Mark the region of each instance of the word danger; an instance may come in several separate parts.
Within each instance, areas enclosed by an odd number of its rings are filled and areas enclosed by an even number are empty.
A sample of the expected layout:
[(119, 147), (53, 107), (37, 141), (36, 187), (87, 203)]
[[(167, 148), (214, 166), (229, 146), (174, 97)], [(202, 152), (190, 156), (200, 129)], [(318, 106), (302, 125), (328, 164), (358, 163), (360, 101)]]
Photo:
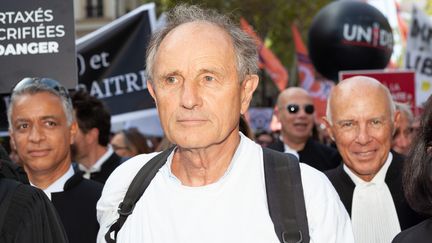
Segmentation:
[(42, 54), (51, 53), (58, 53), (59, 51), (59, 45), (57, 42), (53, 41), (50, 41), (46, 42), (37, 42), (23, 43), (19, 43), (3, 45), (0, 44), (0, 56), (5, 56), (26, 55)]

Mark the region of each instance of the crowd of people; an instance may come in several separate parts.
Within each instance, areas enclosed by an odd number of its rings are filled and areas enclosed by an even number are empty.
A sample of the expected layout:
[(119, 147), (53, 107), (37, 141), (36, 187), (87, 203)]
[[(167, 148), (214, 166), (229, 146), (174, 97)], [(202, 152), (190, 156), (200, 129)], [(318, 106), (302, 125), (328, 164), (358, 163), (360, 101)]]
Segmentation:
[(102, 101), (83, 91), (68, 92), (59, 81), (47, 78), (26, 78), (18, 82), (13, 89), (7, 115), (9, 124), (10, 151), (0, 150), (0, 242), (189, 242), (271, 242), (382, 243), (429, 242), (432, 234), (432, 97), (427, 102), (421, 118), (414, 118), (409, 106), (394, 102), (388, 89), (376, 79), (358, 76), (341, 81), (331, 91), (323, 124), (316, 124), (315, 109), (311, 96), (301, 87), (290, 87), (280, 93), (276, 102), (275, 114), (281, 124), (281, 131), (251, 131), (245, 116), (258, 82), (258, 57), (255, 42), (227, 17), (214, 11), (188, 5), (178, 5), (168, 12), (166, 25), (153, 34), (147, 52), (148, 89), (156, 104), (165, 137), (157, 143), (144, 135), (136, 128), (128, 128), (112, 134), (109, 111)]

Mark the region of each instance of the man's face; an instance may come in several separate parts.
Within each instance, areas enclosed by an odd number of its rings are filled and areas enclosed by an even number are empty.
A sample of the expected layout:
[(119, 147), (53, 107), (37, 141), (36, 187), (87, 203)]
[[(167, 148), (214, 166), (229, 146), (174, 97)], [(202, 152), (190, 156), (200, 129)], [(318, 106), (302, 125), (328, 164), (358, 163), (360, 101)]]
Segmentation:
[(32, 174), (55, 173), (70, 164), (70, 151), (69, 147), (72, 142), (76, 127), (75, 123), (68, 127), (67, 120), (60, 98), (48, 92), (34, 94), (25, 94), (17, 97), (11, 116), (12, 122), (10, 132), (13, 146), (16, 147), (17, 153), (20, 159), (23, 163), (27, 173)]
[(383, 90), (372, 89), (360, 91), (356, 90), (342, 94), (341, 93), (335, 94), (331, 101), (331, 108), (333, 125), (328, 130), (330, 135), (334, 137), (336, 144), (346, 166), (358, 176), (366, 181), (370, 181), (381, 168), (385, 162), (391, 147), (391, 141), (393, 126), (393, 118), (391, 117), (387, 97)]
[(195, 22), (181, 25), (170, 32), (162, 42), (156, 55), (153, 77), (153, 83), (149, 83), (149, 90), (156, 102), (162, 126), (166, 135), (169, 140), (183, 148), (203, 148), (224, 142), (228, 137), (238, 137), (238, 128), (240, 112), (244, 113), (247, 109), (250, 99), (258, 81), (256, 76), (240, 83), (238, 77), (236, 59), (231, 39), (224, 31), (209, 23)]
[(394, 151), (398, 152), (398, 153), (407, 155), (409, 151), (411, 145), (412, 139), (412, 127), (408, 117), (406, 113), (404, 112), (400, 112), (400, 115), (396, 126), (396, 130), (394, 135), (393, 138), (393, 143), (392, 147)]
[[(305, 143), (312, 133), (312, 129), (314, 125), (314, 113), (309, 114), (305, 111), (305, 107), (313, 105), (312, 99), (304, 92), (292, 92), (286, 96), (282, 97), (278, 106), (278, 110), (277, 115), (278, 119), (281, 123), (282, 127), (282, 133), (285, 138), (294, 143)], [(290, 105), (290, 109), (286, 108)]]

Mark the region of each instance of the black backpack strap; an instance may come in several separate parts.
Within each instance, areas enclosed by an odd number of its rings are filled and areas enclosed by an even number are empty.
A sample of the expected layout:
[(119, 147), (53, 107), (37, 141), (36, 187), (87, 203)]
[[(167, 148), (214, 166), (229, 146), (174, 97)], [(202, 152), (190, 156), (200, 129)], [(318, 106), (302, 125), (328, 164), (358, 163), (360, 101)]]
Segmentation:
[(108, 231), (105, 235), (105, 239), (108, 243), (112, 243), (116, 242), (118, 233), (122, 227), (128, 217), (132, 213), (137, 202), (141, 197), (148, 186), (159, 170), (166, 162), (168, 157), (171, 153), (175, 147), (174, 146), (159, 154), (154, 157), (143, 166), (136, 175), (130, 185), (127, 191), (123, 200), (119, 205), (118, 209), (119, 217), (117, 221), (110, 227)]
[(281, 243), (309, 243), (310, 239), (304, 198), (299, 164), (298, 160), (295, 156), (285, 153), (280, 153), (263, 147), (265, 179), (267, 194), (267, 198), (270, 215), (274, 224), (275, 230)]

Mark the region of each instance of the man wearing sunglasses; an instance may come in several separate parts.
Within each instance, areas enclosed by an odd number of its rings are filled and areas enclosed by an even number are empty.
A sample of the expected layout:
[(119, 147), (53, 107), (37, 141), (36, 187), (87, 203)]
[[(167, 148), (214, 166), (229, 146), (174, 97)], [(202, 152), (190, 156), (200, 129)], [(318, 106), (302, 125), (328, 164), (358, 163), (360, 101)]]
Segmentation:
[(86, 243), (95, 242), (99, 226), (96, 219), (96, 203), (101, 194), (102, 184), (84, 179), (81, 173), (75, 172), (71, 164), (70, 145), (74, 142), (77, 126), (73, 113), (72, 103), (67, 90), (55, 80), (44, 78), (25, 78), (17, 84), (12, 91), (10, 104), (8, 110), (9, 131), (13, 146), (17, 153), (29, 178), (30, 184), (43, 190), (55, 207), (63, 224), (70, 243)]
[(329, 170), (338, 166), (340, 160), (339, 155), (336, 150), (328, 146), (322, 144), (312, 138), (312, 132), (315, 125), (314, 108), (311, 96), (304, 89), (297, 87), (292, 87), (285, 90), (278, 96), (277, 103), (276, 115), (282, 126), (280, 138), (268, 147), (272, 149), (283, 152), (291, 153), (297, 156), (301, 162), (305, 163), (321, 171)]

